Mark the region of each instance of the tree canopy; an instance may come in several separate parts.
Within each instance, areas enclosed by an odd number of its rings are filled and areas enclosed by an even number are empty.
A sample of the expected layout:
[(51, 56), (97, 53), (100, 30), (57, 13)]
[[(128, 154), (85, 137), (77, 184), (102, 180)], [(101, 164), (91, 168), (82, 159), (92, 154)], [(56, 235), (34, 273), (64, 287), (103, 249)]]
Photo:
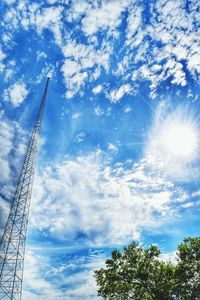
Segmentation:
[(128, 299), (138, 300), (200, 300), (200, 237), (195, 238), (187, 238), (177, 247), (176, 259), (174, 262), (168, 261), (162, 261), (159, 257), (161, 253), (160, 249), (157, 246), (153, 245), (145, 249), (136, 242), (131, 243), (128, 247), (125, 247), (123, 251), (115, 250), (112, 253), (112, 257), (105, 262), (105, 267), (95, 271), (95, 276), (98, 288), (98, 295), (110, 300), (130, 300)]

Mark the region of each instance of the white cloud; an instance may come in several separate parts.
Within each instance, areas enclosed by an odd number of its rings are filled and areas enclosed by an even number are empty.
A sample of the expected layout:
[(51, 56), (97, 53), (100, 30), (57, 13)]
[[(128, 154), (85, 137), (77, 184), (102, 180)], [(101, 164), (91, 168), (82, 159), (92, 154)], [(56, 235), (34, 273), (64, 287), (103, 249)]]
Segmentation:
[(121, 163), (112, 169), (106, 158), (101, 156), (100, 151), (87, 156), (80, 156), (73, 160), (65, 160), (55, 168), (48, 167), (44, 169), (41, 175), (36, 176), (35, 181), (34, 197), (31, 220), (32, 227), (48, 234), (62, 240), (69, 239), (75, 243), (102, 245), (117, 243), (126, 243), (133, 239), (138, 239), (142, 228), (154, 228), (159, 226), (163, 221), (166, 222), (173, 214), (172, 204), (182, 200), (183, 196), (182, 191), (176, 190), (172, 183), (163, 178), (156, 168), (152, 168), (151, 161), (146, 159), (133, 166), (130, 170), (126, 170)]
[(45, 60), (47, 58), (47, 54), (45, 52), (41, 51), (38, 50), (37, 53), (37, 58), (38, 62), (39, 60), (44, 58)]
[(130, 63), (130, 59), (129, 55), (125, 55), (122, 60), (118, 63), (117, 68), (117, 70), (113, 73), (118, 76), (120, 76), (118, 75), (123, 76), (123, 77), (126, 81), (131, 75), (128, 71)]
[(10, 151), (11, 153), (12, 147), (12, 141), (14, 137), (13, 132), (13, 128), (9, 126), (7, 122), (1, 122), (0, 127), (0, 160), (1, 164), (3, 181), (8, 181), (8, 180), (10, 177), (10, 170), (8, 158)]
[(1, 195), (0, 196), (0, 240), (3, 234), (5, 224), (9, 213), (10, 207), (10, 205), (3, 199)]
[[(88, 81), (90, 82), (97, 79), (100, 75), (101, 72), (100, 69), (102, 66), (107, 72), (109, 68), (109, 59), (111, 52), (111, 48), (109, 44), (102, 44), (102, 49), (96, 50), (92, 44), (90, 45), (79, 44), (69, 40), (66, 45), (66, 46), (62, 48), (63, 53), (65, 58), (63, 66), (61, 67), (61, 71), (63, 72), (65, 84), (67, 88), (66, 97), (71, 99)], [(96, 68), (93, 71), (92, 68)]]
[(22, 81), (18, 81), (12, 85), (4, 91), (4, 95), (3, 96), (5, 101), (7, 101), (11, 102), (14, 107), (17, 107), (21, 105), (21, 104), (26, 98), (28, 94), (28, 91), (24, 82)]
[(72, 114), (72, 119), (79, 119), (81, 117), (81, 113), (77, 113), (79, 112)]
[(38, 300), (44, 300), (48, 298), (48, 300), (61, 299), (77, 299), (92, 300), (101, 298), (97, 297), (97, 289), (94, 277), (94, 270), (104, 266), (105, 258), (105, 254), (98, 251), (90, 250), (87, 256), (79, 254), (74, 256), (65, 254), (60, 257), (51, 258), (46, 255), (40, 255), (30, 250), (26, 252), (24, 274), (23, 299)]
[(11, 79), (15, 72), (16, 68), (16, 61), (14, 60), (9, 60), (9, 62), (7, 62), (6, 67), (4, 70), (4, 80), (8, 82), (10, 82)]
[(141, 7), (135, 5), (131, 5), (129, 9), (129, 13), (127, 21), (127, 41), (128, 39), (127, 43), (130, 43), (133, 38), (133, 37), (136, 33), (140, 27), (140, 26), (142, 22), (142, 11)]
[(6, 54), (0, 49), (0, 61), (4, 60), (6, 58)]
[(101, 110), (103, 109), (99, 106), (95, 107), (95, 114), (98, 116), (102, 116), (104, 114), (104, 110)]
[(72, 3), (72, 6), (67, 13), (67, 18), (68, 22), (73, 22), (73, 21), (78, 19), (85, 14), (85, 13), (89, 8), (90, 10), (90, 6), (88, 2), (87, 4), (87, 1), (81, 0), (77, 0)]
[(4, 70), (5, 66), (3, 63), (3, 61), (6, 57), (6, 54), (3, 52), (1, 48), (0, 49), (0, 72), (2, 72)]
[(41, 9), (39, 4), (35, 3), (30, 4), (25, 1), (20, 1), (17, 6), (13, 6), (8, 10), (6, 12), (4, 16), (5, 26), (7, 29), (11, 29), (11, 33), (13, 29), (18, 30), (20, 25), (25, 29), (23, 30), (28, 30), (32, 26), (34, 26), (38, 34), (42, 35), (44, 29), (49, 29), (54, 35), (55, 41), (60, 47), (62, 44), (62, 34), (61, 30), (62, 26), (62, 13), (64, 9), (63, 5), (55, 6), (51, 5), (51, 6)]
[(62, 45), (62, 35), (61, 31), (62, 23), (61, 21), (62, 17), (62, 13), (64, 9), (64, 7), (60, 6), (52, 6), (42, 10), (38, 10), (35, 16), (35, 21), (33, 18), (34, 24), (39, 34), (41, 34), (43, 30), (47, 28), (51, 30), (54, 34), (56, 43), (59, 45)]
[[(132, 48), (118, 64), (118, 69), (116, 74), (121, 74), (125, 80), (130, 73), (130, 63), (134, 62), (135, 66), (132, 75), (132, 80), (146, 80), (150, 81), (152, 93), (151, 91), (152, 98), (156, 96), (156, 90), (160, 83), (170, 78), (172, 84), (184, 86), (187, 84), (185, 70), (183, 66), (186, 66), (188, 71), (192, 74), (194, 78), (198, 80), (200, 67), (199, 62), (200, 43), (196, 29), (197, 25), (196, 20), (197, 16), (196, 1), (190, 6), (190, 11), (186, 10), (181, 0), (175, 2), (162, 0), (151, 5), (151, 22), (144, 28), (141, 23), (141, 17), (142, 7), (135, 3), (129, 10), (126, 44)], [(150, 38), (144, 38), (148, 36)]]
[[(7, 199), (10, 199), (10, 204), (11, 202), (15, 187), (16, 181), (16, 174), (19, 174), (20, 164), (21, 166), (21, 160), (24, 153), (25, 134), (21, 127), (17, 123), (8, 120), (2, 115), (0, 118), (0, 163), (1, 167), (0, 178), (0, 184), (1, 188), (0, 193), (6, 196)], [(9, 210), (9, 204), (0, 196), (0, 231), (2, 230), (2, 226), (5, 225)]]
[(62, 65), (61, 71), (63, 71), (64, 75), (64, 77), (70, 77), (74, 75), (75, 74), (80, 71), (80, 67), (78, 63), (74, 61), (67, 59), (66, 59), (63, 66)]
[(82, 43), (77, 43), (74, 41), (69, 40), (66, 44), (62, 49), (64, 55), (67, 59), (71, 59), (72, 57), (75, 62), (79, 63), (80, 69), (86, 69), (94, 67), (96, 65), (98, 65), (104, 67), (106, 71), (108, 68), (108, 63), (110, 54), (112, 49), (109, 43), (108, 43), (103, 42), (102, 46), (101, 44), (101, 49), (97, 50), (94, 45), (90, 44), (91, 45), (80, 44)]
[(77, 134), (74, 140), (74, 142), (79, 143), (83, 141), (84, 141), (84, 140), (86, 136), (85, 132), (81, 132)]
[(126, 106), (124, 109), (125, 114), (126, 113), (128, 113), (133, 110), (132, 109), (130, 106)]
[[(34, 27), (38, 35), (43, 35), (44, 28), (50, 30), (54, 36), (54, 40), (64, 55), (64, 63), (61, 67), (67, 92), (67, 98), (71, 98), (77, 93), (84, 89), (86, 83), (94, 82), (101, 74), (102, 70), (109, 71), (120, 80), (126, 81), (131, 78), (134, 82), (146, 80), (150, 82), (152, 98), (156, 96), (156, 91), (161, 82), (170, 79), (172, 84), (183, 86), (187, 85), (187, 70), (197, 80), (199, 79), (200, 67), (199, 58), (200, 48), (199, 36), (197, 28), (198, 16), (198, 1), (194, 0), (190, 4), (187, 11), (182, 0), (172, 1), (161, 0), (149, 5), (149, 21), (147, 25), (142, 17), (144, 7), (139, 3), (128, 0), (92, 1), (72, 1), (68, 10), (64, 9), (67, 2), (59, 1), (56, 6), (54, 0), (49, 0), (49, 7), (42, 8), (37, 4), (28, 4), (24, 1), (10, 7), (5, 13), (3, 20), (6, 29), (3, 38), (5, 43), (12, 41), (12, 36), (21, 26), (26, 30)], [(121, 31), (125, 39), (119, 57), (114, 48), (113, 37), (120, 40), (122, 36)], [(123, 33), (119, 27), (122, 23), (122, 14), (127, 11), (127, 28), (123, 28)], [(80, 29), (86, 42), (78, 42), (71, 31), (80, 34)], [(73, 22), (73, 30), (68, 30), (65, 21)], [(73, 84), (76, 77), (71, 80), (74, 74), (83, 83)], [(105, 31), (102, 40), (95, 34), (100, 31)], [(117, 58), (117, 67), (110, 63), (112, 57)], [(81, 79), (82, 74), (87, 74), (87, 78)], [(4, 65), (0, 60), (0, 68), (4, 69)]]
[(81, 72), (83, 73), (78, 73), (71, 77), (70, 80), (66, 81), (68, 80), (65, 78), (65, 82), (67, 83), (69, 89), (65, 94), (66, 98), (72, 98), (80, 89), (84, 84), (88, 77), (88, 73), (86, 72)]
[[(157, 2), (155, 6), (155, 12), (158, 13), (160, 22), (159, 21), (159, 25), (154, 19), (152, 28), (150, 29), (150, 33), (153, 39), (157, 40), (162, 41), (163, 45), (159, 50), (157, 48), (157, 54), (155, 58), (159, 63), (159, 60), (167, 59), (167, 65), (173, 54), (176, 56), (176, 61), (174, 65), (169, 69), (169, 73), (167, 72), (167, 77), (172, 76), (172, 83), (184, 85), (186, 84), (184, 71), (179, 67), (182, 59), (186, 60), (188, 66), (188, 70), (192, 73), (198, 72), (199, 67), (198, 60), (195, 67), (191, 62), (199, 51), (199, 47), (200, 45), (198, 41), (196, 30), (194, 30), (196, 14), (195, 10), (190, 10), (189, 14), (185, 9), (182, 1), (180, 0), (175, 2), (169, 1), (168, 2), (164, 1)], [(167, 71), (167, 67), (164, 65), (165, 70)]]
[(171, 261), (169, 262), (176, 263), (177, 261), (177, 256), (176, 252), (171, 252), (169, 253), (161, 253), (161, 256), (160, 254), (159, 259), (163, 261), (167, 262)]
[(21, 299), (40, 300), (44, 300), (48, 298), (49, 300), (58, 299), (62, 299), (63, 295), (46, 277), (48, 273), (52, 268), (50, 261), (48, 257), (40, 256), (30, 251), (27, 251), (26, 253), (25, 260), (24, 277), (23, 298)]
[(15, 0), (4, 0), (5, 3), (9, 5), (13, 4), (17, 1)]
[(108, 96), (111, 102), (116, 102), (120, 101), (121, 98), (126, 94), (130, 94), (132, 91), (133, 90), (131, 85), (129, 84), (124, 84), (122, 85), (117, 89), (112, 90)]
[(113, 145), (115, 144), (109, 143), (108, 146), (108, 150), (112, 151), (113, 152), (117, 152), (118, 150), (117, 146)]
[(194, 197), (199, 197), (200, 195), (200, 190), (196, 190), (198, 191), (193, 192), (191, 196)]
[(102, 1), (102, 4), (98, 7), (91, 8), (91, 9), (86, 11), (86, 14), (82, 21), (82, 30), (88, 35), (92, 35), (99, 31), (100, 30), (104, 30), (108, 29), (110, 33), (114, 31), (115, 33), (115, 30), (120, 24), (122, 20), (121, 15), (124, 10), (128, 7), (130, 1), (126, 0), (122, 1)]
[[(199, 52), (194, 52), (193, 54), (192, 52), (190, 56), (189, 54), (189, 58), (187, 63), (188, 65), (188, 67), (191, 72), (195, 77), (199, 76), (200, 72), (200, 56)], [(198, 50), (196, 51), (199, 51), (199, 47), (197, 48)]]
[[(1, 119), (0, 126), (0, 150), (1, 172), (2, 170), (1, 179), (1, 183), (7, 183), (10, 181), (11, 177), (11, 170), (15, 163), (13, 160), (15, 160), (18, 156), (18, 160), (19, 162), (21, 157), (24, 152), (24, 140), (25, 136), (23, 131), (21, 127), (15, 122), (13, 122), (9, 121), (2, 117)], [(20, 167), (17, 163), (16, 168)], [(12, 155), (10, 154), (14, 151)]]
[(189, 208), (193, 207), (200, 206), (200, 200), (193, 202), (188, 202), (182, 205), (181, 207), (184, 208)]
[(92, 92), (95, 94), (99, 94), (103, 89), (103, 86), (101, 85), (97, 85), (97, 86), (93, 88)]

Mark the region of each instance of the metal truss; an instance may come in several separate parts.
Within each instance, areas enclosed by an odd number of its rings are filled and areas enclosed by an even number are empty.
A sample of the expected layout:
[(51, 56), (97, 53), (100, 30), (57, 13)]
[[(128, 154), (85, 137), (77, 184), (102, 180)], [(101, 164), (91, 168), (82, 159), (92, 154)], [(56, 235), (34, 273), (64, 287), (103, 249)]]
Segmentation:
[(29, 143), (29, 144), (19, 178), (12, 204), (3, 235), (0, 244), (0, 300), (6, 300), (10, 299), (15, 300), (21, 300), (22, 294), (23, 271), (25, 250), (25, 246), (27, 229), (29, 214), (32, 190), (37, 154), (38, 145), (46, 99), (49, 80), (48, 78), (34, 126)]

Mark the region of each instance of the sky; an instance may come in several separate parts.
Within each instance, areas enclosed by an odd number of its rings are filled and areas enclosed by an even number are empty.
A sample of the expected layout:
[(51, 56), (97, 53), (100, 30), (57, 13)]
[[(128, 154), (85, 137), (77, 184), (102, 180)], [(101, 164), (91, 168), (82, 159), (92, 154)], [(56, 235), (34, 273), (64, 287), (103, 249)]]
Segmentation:
[(145, 247), (153, 243), (161, 249), (164, 257), (173, 258), (178, 244), (187, 236), (199, 236), (200, 208), (200, 123), (199, 85), (200, 63), (199, 0), (156, 0), (75, 0), (2, 0), (0, 4), (0, 210), (0, 233), (2, 234), (24, 156), (46, 81), (47, 76), (51, 77), (48, 92), (33, 190), (26, 251), (23, 292), (23, 300), (72, 300), (92, 300), (99, 299), (93, 273), (95, 269), (101, 268), (113, 249), (119, 249), (135, 240)]

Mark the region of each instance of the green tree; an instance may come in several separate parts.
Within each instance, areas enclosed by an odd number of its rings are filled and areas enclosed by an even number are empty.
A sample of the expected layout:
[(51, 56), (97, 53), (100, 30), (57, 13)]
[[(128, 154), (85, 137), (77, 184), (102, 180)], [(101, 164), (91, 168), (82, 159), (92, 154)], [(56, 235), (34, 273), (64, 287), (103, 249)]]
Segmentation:
[(175, 299), (180, 300), (200, 300), (200, 238), (187, 238), (178, 246), (177, 257), (177, 261), (174, 263), (161, 261), (159, 258), (161, 252), (156, 246), (152, 245), (149, 248), (145, 249), (138, 244), (134, 242), (129, 246), (124, 248), (123, 253), (115, 249), (112, 253), (112, 258), (106, 261), (106, 267), (99, 270), (95, 271), (95, 276), (98, 287), (98, 295), (103, 297), (104, 299), (117, 300), (127, 300), (131, 299), (138, 300), (171, 300)]
[(176, 277), (177, 283), (177, 296), (182, 300), (196, 300), (200, 299), (200, 238), (188, 238), (183, 240), (183, 242), (178, 246), (177, 257)]

